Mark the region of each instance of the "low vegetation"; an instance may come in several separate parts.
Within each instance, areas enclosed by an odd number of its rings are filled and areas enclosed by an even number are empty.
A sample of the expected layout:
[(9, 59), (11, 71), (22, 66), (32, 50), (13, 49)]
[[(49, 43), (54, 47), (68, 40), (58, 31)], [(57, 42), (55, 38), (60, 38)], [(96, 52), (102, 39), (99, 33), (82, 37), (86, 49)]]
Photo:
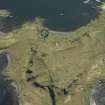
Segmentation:
[[(97, 79), (101, 79), (104, 78), (105, 74), (104, 69), (105, 71), (105, 48), (104, 50), (105, 44), (105, 14), (103, 11), (93, 22), (93, 20), (88, 24), (87, 25), (82, 27), (75, 31), (71, 32), (55, 32), (47, 29), (40, 24), (39, 24), (35, 22), (31, 23), (32, 22), (28, 22), (24, 24), (19, 28), (7, 33), (3, 36), (1, 34), (0, 39), (0, 46), (1, 52), (5, 51), (9, 53), (11, 56), (11, 63), (6, 74), (7, 75), (12, 79), (16, 81), (19, 87), (20, 91), (20, 96), (23, 105), (87, 105), (87, 103), (89, 103), (88, 97), (91, 89)], [(45, 39), (47, 40), (43, 40), (43, 38)]]

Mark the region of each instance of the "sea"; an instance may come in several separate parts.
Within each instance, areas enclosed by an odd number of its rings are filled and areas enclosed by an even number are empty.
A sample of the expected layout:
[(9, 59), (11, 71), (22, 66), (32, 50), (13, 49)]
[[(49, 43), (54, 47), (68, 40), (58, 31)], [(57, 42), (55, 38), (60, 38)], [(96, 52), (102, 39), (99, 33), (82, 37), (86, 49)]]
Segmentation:
[[(1, 30), (3, 30), (3, 29), (8, 31), (8, 28), (10, 28), (10, 24), (12, 28), (14, 24), (18, 26), (20, 26), (26, 22), (29, 21), (35, 20), (36, 17), (40, 17), (44, 19), (45, 20), (43, 23), (44, 26), (52, 30), (59, 31), (73, 31), (87, 24), (92, 20), (94, 20), (100, 13), (100, 9), (97, 7), (104, 1), (98, 0), (0, 0), (0, 9), (6, 9), (10, 11), (12, 16), (7, 18), (6, 22), (4, 21), (6, 25), (2, 26)], [(12, 23), (13, 21), (13, 25)], [(7, 28), (6, 26), (7, 24)]]

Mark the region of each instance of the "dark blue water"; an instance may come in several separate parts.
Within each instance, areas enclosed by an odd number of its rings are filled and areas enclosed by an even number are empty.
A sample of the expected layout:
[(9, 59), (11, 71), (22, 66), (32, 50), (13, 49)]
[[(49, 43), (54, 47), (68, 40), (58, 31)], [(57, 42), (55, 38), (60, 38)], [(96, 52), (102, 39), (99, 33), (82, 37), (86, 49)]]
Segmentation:
[(44, 22), (44, 26), (45, 26), (51, 29), (51, 30), (64, 31), (69, 31), (74, 30), (80, 27), (81, 26), (85, 25), (90, 22), (90, 20), (94, 19), (99, 15), (99, 11), (95, 8), (93, 8), (93, 4), (95, 7), (96, 5), (97, 4), (95, 0), (90, 0), (93, 1), (93, 2), (89, 4), (85, 4), (84, 5), (83, 0), (11, 0), (13, 1), (7, 0), (0, 0), (0, 8), (7, 9), (11, 11), (12, 15), (14, 15), (14, 18), (11, 19), (16, 22), (19, 26), (27, 21), (31, 21), (36, 17), (41, 17), (47, 20)]
[(0, 76), (0, 105), (19, 105), (19, 102), (18, 93), (15, 87), (10, 84), (15, 84), (15, 82), (11, 80), (7, 80), (3, 79), (6, 77)]
[(0, 73), (4, 70), (5, 70), (8, 65), (8, 59), (7, 54), (3, 53), (1, 54), (0, 55)]
[(0, 105), (19, 105), (19, 103), (18, 92), (16, 88), (17, 86), (15, 82), (9, 79), (7, 79), (8, 77), (4, 74), (5, 72), (3, 74), (2, 70), (3, 71), (7, 68), (9, 60), (8, 62), (8, 60), (7, 53), (4, 52), (0, 54)]

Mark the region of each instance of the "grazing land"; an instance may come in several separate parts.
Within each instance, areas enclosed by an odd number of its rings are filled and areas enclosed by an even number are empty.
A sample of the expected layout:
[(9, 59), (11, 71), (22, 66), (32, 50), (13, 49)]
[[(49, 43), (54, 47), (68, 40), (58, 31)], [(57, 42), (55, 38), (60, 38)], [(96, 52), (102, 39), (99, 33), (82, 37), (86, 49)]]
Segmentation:
[[(7, 69), (9, 69), (4, 74), (10, 77), (8, 78), (14, 80), (17, 82), (19, 89), (19, 96), (21, 101), (23, 105), (89, 105), (89, 97), (91, 89), (96, 81), (105, 78), (105, 12), (102, 12), (95, 20), (84, 26), (80, 28), (75, 31), (69, 32), (64, 32), (52, 31), (42, 25), (43, 19), (38, 18), (32, 22), (28, 22), (24, 24), (19, 28), (7, 33), (0, 32), (0, 52), (8, 52), (10, 55), (10, 64)], [(0, 12), (0, 15), (7, 15), (4, 13)]]

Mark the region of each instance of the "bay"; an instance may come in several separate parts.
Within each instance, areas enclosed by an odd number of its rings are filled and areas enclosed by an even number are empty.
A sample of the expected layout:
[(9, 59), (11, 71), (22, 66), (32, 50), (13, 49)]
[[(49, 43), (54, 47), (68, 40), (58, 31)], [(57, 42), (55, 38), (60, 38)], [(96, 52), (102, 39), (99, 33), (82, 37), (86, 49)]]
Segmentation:
[(95, 7), (100, 4), (100, 3), (94, 0), (90, 0), (90, 2), (88, 3), (84, 3), (83, 0), (15, 0), (11, 1), (7, 0), (0, 0), (0, 8), (2, 9), (6, 9), (10, 10), (12, 14), (15, 17), (12, 17), (13, 21), (14, 21), (18, 24), (16, 25), (20, 25), (26, 22), (27, 21), (31, 21), (37, 17), (41, 17), (45, 19), (45, 21), (43, 25), (47, 27), (52, 30), (61, 31), (71, 31), (76, 29), (82, 26), (87, 24), (88, 23), (92, 20), (96, 18), (99, 14), (99, 10), (97, 8), (93, 8)]

